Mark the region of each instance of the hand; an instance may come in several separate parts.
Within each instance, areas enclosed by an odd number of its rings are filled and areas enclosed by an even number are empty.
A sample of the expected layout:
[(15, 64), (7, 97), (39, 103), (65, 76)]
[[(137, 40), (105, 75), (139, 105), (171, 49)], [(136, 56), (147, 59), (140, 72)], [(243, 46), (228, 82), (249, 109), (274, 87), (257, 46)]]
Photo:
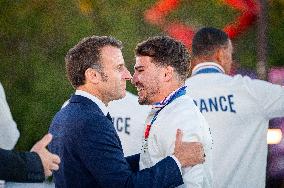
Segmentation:
[(49, 152), (46, 148), (46, 146), (50, 143), (52, 139), (52, 135), (50, 134), (46, 134), (45, 136), (32, 147), (31, 151), (35, 152), (40, 156), (42, 164), (44, 169), (44, 173), (46, 177), (51, 176), (52, 174), (52, 170), (58, 170), (59, 168), (60, 159), (59, 156), (56, 155)]
[(204, 156), (204, 152), (202, 144), (198, 142), (182, 142), (182, 138), (183, 134), (181, 130), (179, 129), (178, 128), (176, 135), (175, 147), (174, 151), (174, 155), (179, 161), (180, 162), (182, 167), (194, 166), (194, 165), (203, 163), (205, 161)]

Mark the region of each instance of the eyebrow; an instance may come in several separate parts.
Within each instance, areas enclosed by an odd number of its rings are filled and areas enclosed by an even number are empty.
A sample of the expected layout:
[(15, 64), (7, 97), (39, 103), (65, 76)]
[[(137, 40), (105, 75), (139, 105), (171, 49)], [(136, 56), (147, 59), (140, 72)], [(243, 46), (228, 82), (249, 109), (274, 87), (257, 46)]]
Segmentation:
[(145, 67), (141, 65), (139, 66), (134, 66), (134, 68), (135, 70)]
[(115, 66), (118, 67), (124, 66), (126, 65), (122, 63), (117, 65)]

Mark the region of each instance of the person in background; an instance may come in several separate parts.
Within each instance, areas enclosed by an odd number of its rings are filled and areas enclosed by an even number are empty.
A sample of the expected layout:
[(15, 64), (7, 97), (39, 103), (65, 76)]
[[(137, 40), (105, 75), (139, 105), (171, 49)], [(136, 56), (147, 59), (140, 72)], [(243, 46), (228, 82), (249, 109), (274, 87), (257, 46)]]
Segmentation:
[(133, 155), (141, 152), (141, 142), (143, 137), (145, 121), (147, 117), (147, 115), (150, 110), (150, 106), (144, 105), (140, 105), (138, 102), (138, 97), (130, 92), (126, 91), (126, 95), (123, 99), (112, 101), (110, 102), (108, 107), (110, 114), (112, 117), (114, 126), (121, 141), (122, 146), (125, 156)]
[(215, 28), (207, 27), (198, 31), (193, 38), (192, 47), (192, 57), (193, 55), (191, 77), (187, 79), (186, 84), (188, 87), (189, 93), (209, 124), (214, 142), (213, 149), (213, 187), (223, 188), (244, 187), (251, 187), (264, 188), (265, 186), (267, 155), (267, 133), (269, 120), (276, 117), (284, 117), (284, 88), (278, 85), (275, 85), (268, 82), (238, 75), (234, 76), (229, 75), (231, 69), (233, 48), (232, 43), (225, 32)]
[(0, 148), (0, 180), (10, 181), (17, 182), (41, 182), (45, 180), (45, 177), (51, 176), (53, 171), (58, 170), (59, 166), (60, 160), (58, 156), (51, 153), (46, 149), (46, 147), (52, 139), (52, 135), (47, 134), (39, 141), (32, 147), (31, 152), (20, 152), (9, 150), (5, 150)]
[(6, 100), (4, 89), (1, 83), (0, 84), (0, 148), (4, 149), (9, 150), (13, 149), (16, 144), (18, 139), (20, 135), (15, 122), (13, 119), (10, 109)]
[(204, 163), (196, 166), (183, 169), (182, 174), (184, 185), (181, 186), (191, 188), (195, 187), (202, 188), (208, 188), (212, 187), (212, 174), (211, 170), (212, 162), (211, 158), (212, 138), (206, 121), (194, 103), (191, 97), (186, 92), (186, 87), (184, 84), (187, 77), (190, 64), (190, 56), (185, 46), (180, 42), (166, 36), (157, 36), (151, 37), (144, 41), (138, 44), (135, 50), (136, 59), (135, 70), (132, 81), (138, 91), (138, 102), (142, 105), (152, 105), (152, 109), (147, 118), (145, 126), (145, 132), (142, 150), (140, 156), (140, 169), (150, 168), (164, 158), (172, 153), (174, 149), (175, 137), (175, 130), (180, 128), (183, 132), (184, 140), (190, 142), (199, 142), (203, 145), (206, 157)]

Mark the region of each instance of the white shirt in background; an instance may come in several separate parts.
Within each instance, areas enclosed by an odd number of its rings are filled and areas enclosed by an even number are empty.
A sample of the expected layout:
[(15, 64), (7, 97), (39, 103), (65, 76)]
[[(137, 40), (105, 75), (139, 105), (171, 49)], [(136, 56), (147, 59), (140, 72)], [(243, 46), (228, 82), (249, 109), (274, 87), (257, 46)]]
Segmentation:
[(121, 141), (123, 150), (125, 156), (127, 156), (135, 154), (140, 153), (141, 149), (141, 142), (143, 137), (145, 122), (148, 113), (151, 107), (144, 105), (140, 105), (138, 102), (138, 97), (130, 92), (126, 92), (126, 96), (122, 99), (110, 102), (108, 106), (109, 112), (113, 119), (113, 123)]
[(207, 121), (210, 127), (214, 143), (213, 148), (213, 187), (220, 188), (265, 188), (267, 153), (267, 137), (268, 123), (270, 119), (284, 116), (284, 88), (261, 80), (253, 80), (248, 77), (243, 77), (239, 75), (233, 77), (223, 74), (221, 70), (219, 73), (202, 73), (194, 75), (197, 71), (204, 72), (203, 69), (216, 67), (216, 71), (220, 68), (215, 64), (206, 62), (197, 69), (193, 70), (193, 75), (186, 82), (189, 93), (197, 105)]
[(18, 132), (17, 126), (14, 120), (13, 119), (10, 109), (6, 100), (4, 89), (1, 83), (0, 84), (0, 148), (9, 150), (13, 149), (17, 142), (20, 135), (19, 130)]

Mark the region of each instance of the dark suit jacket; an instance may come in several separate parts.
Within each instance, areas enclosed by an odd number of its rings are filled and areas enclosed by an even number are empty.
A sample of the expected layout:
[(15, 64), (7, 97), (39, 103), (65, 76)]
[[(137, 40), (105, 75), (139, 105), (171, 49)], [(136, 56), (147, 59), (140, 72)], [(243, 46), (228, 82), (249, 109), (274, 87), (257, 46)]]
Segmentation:
[(138, 171), (139, 167), (139, 155), (135, 155), (130, 157), (125, 158), (123, 152), (119, 138), (112, 123), (103, 113), (96, 104), (89, 99), (78, 95), (73, 95), (70, 100), (68, 105), (59, 111), (54, 118), (50, 127), (49, 132), (53, 135), (53, 139), (49, 147), (51, 151), (59, 155), (61, 159), (60, 170), (54, 173), (56, 187), (64, 188), (67, 187), (93, 187), (104, 188), (139, 187), (144, 188), (155, 187), (175, 187), (183, 183), (179, 169), (175, 161), (170, 156), (164, 159), (151, 168)]
[(44, 172), (42, 164), (40, 157), (36, 153), (32, 152), (18, 152), (9, 150), (5, 150), (0, 148), (0, 178), (1, 180), (18, 182), (41, 182), (45, 180)]

